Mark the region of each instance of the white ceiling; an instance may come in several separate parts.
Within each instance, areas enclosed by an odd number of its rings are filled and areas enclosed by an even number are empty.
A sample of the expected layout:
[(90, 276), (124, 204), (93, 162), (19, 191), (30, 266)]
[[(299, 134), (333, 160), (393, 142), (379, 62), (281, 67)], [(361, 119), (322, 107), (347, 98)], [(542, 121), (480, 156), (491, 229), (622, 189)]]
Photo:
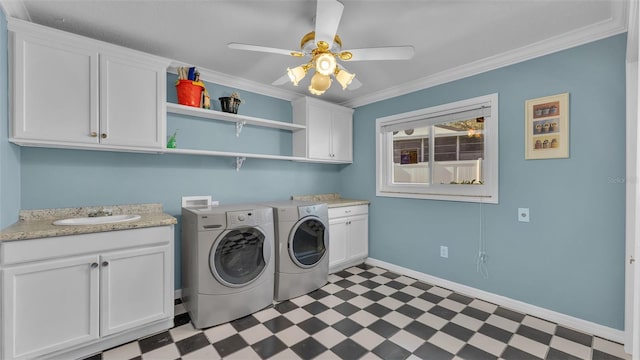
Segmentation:
[[(344, 11), (338, 31), (343, 43), (343, 49), (401, 45), (414, 45), (416, 53), (412, 60), (394, 61), (367, 61), (347, 63), (346, 67), (355, 74), (363, 86), (355, 91), (343, 91), (336, 82), (321, 98), (328, 101), (356, 106), (524, 60), (626, 31), (628, 0), (342, 0)], [(304, 79), (298, 87), (287, 84), (276, 88), (270, 84), (284, 74), (287, 67), (293, 67), (305, 62), (294, 57), (228, 49), (227, 43), (235, 42), (298, 50), (301, 36), (314, 29), (315, 0), (0, 0), (6, 15), (169, 58), (179, 62), (197, 66), (207, 80), (231, 81), (238, 87), (290, 99), (307, 94), (308, 79)]]

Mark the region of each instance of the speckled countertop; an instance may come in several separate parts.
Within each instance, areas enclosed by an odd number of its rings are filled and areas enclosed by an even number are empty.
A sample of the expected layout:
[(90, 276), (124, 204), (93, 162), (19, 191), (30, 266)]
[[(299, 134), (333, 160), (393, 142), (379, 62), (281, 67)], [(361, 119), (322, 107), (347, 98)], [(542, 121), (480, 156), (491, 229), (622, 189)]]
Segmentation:
[[(177, 224), (177, 219), (163, 212), (162, 204), (137, 204), (135, 205), (116, 205), (89, 207), (30, 210), (22, 210), (19, 214), (19, 221), (0, 231), (0, 242), (6, 241), (30, 239), (111, 231), (170, 225)], [(90, 213), (107, 209), (111, 211), (113, 215), (136, 214), (141, 216), (140, 220), (126, 222), (92, 225), (52, 225), (55, 220), (70, 218), (85, 217)]]
[(361, 200), (342, 198), (340, 194), (334, 193), (329, 194), (304, 195), (296, 196), (291, 196), (291, 200), (314, 201), (326, 203), (328, 208), (342, 207), (347, 206), (364, 205), (368, 205), (370, 202), (366, 200)]

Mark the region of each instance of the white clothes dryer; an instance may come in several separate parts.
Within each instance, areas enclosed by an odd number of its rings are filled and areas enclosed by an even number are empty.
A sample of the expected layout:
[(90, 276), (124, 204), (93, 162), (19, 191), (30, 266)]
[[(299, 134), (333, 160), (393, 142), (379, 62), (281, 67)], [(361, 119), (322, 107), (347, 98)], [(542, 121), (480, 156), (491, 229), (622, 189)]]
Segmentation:
[(274, 225), (272, 208), (258, 205), (227, 205), (212, 207), (182, 209), (182, 233), (181, 252), (182, 267), (182, 300), (195, 328), (203, 328), (213, 326), (246, 316), (273, 304), (274, 278)]
[(313, 291), (325, 285), (328, 281), (329, 247), (328, 209), (326, 204), (291, 200), (266, 204), (274, 209), (276, 254), (274, 300), (281, 301), (300, 296)]

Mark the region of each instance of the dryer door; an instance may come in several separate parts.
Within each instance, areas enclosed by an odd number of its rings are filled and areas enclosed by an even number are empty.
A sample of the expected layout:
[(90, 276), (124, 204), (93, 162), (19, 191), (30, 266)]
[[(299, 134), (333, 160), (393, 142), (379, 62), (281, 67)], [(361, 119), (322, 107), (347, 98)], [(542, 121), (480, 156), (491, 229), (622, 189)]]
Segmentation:
[(295, 224), (291, 231), (289, 239), (288, 248), (291, 259), (296, 265), (302, 268), (311, 268), (321, 261), (327, 252), (327, 244), (328, 232), (324, 223), (317, 216), (310, 216), (302, 219)]
[(210, 252), (209, 261), (209, 265), (212, 273), (219, 282), (230, 287), (240, 287), (248, 285), (257, 279), (263, 272), (267, 266), (269, 259), (269, 245), (265, 243), (266, 235), (259, 228), (251, 227), (244, 227), (223, 232), (215, 242)]

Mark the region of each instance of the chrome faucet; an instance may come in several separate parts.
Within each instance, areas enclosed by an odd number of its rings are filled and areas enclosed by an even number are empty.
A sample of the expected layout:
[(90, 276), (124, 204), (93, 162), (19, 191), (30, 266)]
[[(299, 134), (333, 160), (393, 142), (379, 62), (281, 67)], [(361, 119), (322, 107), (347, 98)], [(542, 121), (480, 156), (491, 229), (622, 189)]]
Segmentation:
[(88, 217), (95, 217), (112, 216), (113, 214), (113, 213), (112, 209), (108, 209), (104, 208), (94, 212), (90, 212), (88, 215)]

